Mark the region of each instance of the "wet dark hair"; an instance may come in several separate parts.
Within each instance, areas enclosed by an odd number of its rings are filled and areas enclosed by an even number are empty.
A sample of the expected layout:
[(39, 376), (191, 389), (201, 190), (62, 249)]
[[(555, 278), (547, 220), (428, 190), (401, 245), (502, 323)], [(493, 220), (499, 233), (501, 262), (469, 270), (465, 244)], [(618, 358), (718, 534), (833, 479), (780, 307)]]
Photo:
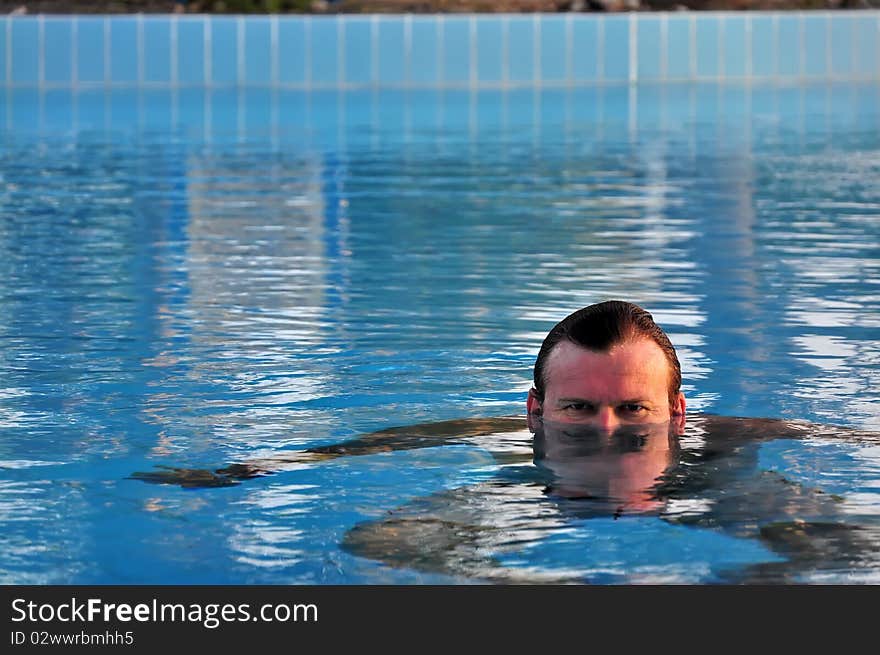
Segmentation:
[(637, 305), (628, 302), (612, 300), (588, 306), (569, 315), (552, 328), (542, 343), (534, 368), (534, 387), (539, 400), (543, 402), (546, 382), (545, 373), (547, 359), (557, 344), (564, 340), (596, 352), (606, 352), (616, 345), (639, 338), (647, 338), (655, 342), (662, 350), (670, 366), (669, 395), (670, 406), (674, 405), (681, 387), (681, 368), (675, 349), (665, 332), (655, 323), (651, 314)]

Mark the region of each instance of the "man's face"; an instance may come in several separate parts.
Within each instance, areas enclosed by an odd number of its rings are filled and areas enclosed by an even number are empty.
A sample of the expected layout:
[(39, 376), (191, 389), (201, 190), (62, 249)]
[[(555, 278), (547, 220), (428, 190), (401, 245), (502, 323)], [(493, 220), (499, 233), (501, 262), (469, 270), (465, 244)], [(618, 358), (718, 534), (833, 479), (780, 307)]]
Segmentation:
[(589, 498), (595, 503), (605, 503), (610, 510), (650, 511), (663, 506), (655, 491), (656, 484), (668, 468), (676, 463), (673, 430), (669, 423), (624, 426), (612, 432), (607, 432), (589, 425), (552, 422), (543, 418), (536, 423), (534, 442), (535, 465), (552, 475), (548, 489), (553, 495), (568, 498)]
[(545, 395), (543, 401), (539, 400), (533, 391), (529, 393), (528, 408), (530, 416), (540, 415), (547, 421), (586, 424), (610, 433), (622, 426), (667, 423), (674, 419), (683, 428), (685, 401), (681, 393), (671, 407), (668, 392), (670, 368), (663, 351), (653, 340), (641, 338), (613, 346), (608, 352), (596, 352), (563, 340), (550, 353), (545, 370)]

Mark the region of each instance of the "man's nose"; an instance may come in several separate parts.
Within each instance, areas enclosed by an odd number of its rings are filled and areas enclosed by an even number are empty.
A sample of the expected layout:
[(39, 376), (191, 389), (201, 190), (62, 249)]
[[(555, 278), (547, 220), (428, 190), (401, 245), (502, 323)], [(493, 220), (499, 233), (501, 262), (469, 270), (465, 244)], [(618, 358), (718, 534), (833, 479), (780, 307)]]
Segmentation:
[(604, 406), (599, 408), (595, 416), (595, 427), (609, 433), (615, 431), (621, 424), (613, 407), (608, 406)]

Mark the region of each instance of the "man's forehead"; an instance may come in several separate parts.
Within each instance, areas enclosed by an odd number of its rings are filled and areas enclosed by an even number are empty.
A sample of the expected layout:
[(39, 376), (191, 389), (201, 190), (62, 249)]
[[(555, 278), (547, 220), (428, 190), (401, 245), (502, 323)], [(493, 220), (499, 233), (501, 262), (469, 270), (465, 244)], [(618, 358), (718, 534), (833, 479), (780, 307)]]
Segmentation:
[(605, 371), (620, 375), (635, 375), (641, 378), (654, 378), (662, 374), (664, 385), (668, 379), (669, 365), (664, 353), (658, 344), (649, 338), (640, 337), (621, 342), (604, 351), (595, 351), (565, 340), (561, 341), (551, 352), (547, 362), (546, 380), (548, 384), (557, 377), (577, 377), (587, 374), (593, 374)]

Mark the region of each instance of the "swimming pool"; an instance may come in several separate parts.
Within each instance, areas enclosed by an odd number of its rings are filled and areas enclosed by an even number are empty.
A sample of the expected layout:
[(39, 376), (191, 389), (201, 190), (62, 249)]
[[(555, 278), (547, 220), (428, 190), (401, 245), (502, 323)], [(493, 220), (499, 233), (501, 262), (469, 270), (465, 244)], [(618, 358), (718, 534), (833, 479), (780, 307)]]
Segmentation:
[[(480, 442), (399, 450), (307, 463), (230, 487), (200, 488), (145, 484), (128, 476), (163, 465), (206, 469), (330, 444), (386, 427), (470, 417), (522, 416), (536, 350), (549, 327), (577, 307), (608, 298), (626, 298), (648, 307), (679, 349), (689, 410), (725, 415), (797, 419), (880, 432), (880, 269), (880, 90), (875, 83), (606, 85), (516, 89), (361, 89), (207, 88), (6, 89), (3, 106), (0, 242), (0, 579), (5, 583), (467, 583), (484, 581), (679, 582), (757, 581), (876, 582), (880, 468), (877, 441), (825, 435), (760, 443), (748, 454), (754, 466), (715, 491), (679, 498), (662, 512), (600, 517), (543, 494), (529, 479), (528, 436), (512, 429), (508, 444), (527, 453), (513, 465), (498, 462)], [(823, 510), (802, 517), (806, 539), (830, 564), (769, 547), (755, 530), (774, 533), (777, 507), (747, 506), (709, 522), (701, 512), (724, 496), (766, 499), (783, 487), (835, 498), (833, 528)], [(449, 567), (398, 545), (436, 553), (448, 535), (432, 531), (379, 533), (398, 561), (385, 561), (363, 537), (388, 517), (440, 516), (438, 508), (470, 507), (487, 524), (455, 546), (460, 556)], [(750, 496), (754, 474), (768, 494)], [(860, 538), (838, 540), (840, 525)]]

